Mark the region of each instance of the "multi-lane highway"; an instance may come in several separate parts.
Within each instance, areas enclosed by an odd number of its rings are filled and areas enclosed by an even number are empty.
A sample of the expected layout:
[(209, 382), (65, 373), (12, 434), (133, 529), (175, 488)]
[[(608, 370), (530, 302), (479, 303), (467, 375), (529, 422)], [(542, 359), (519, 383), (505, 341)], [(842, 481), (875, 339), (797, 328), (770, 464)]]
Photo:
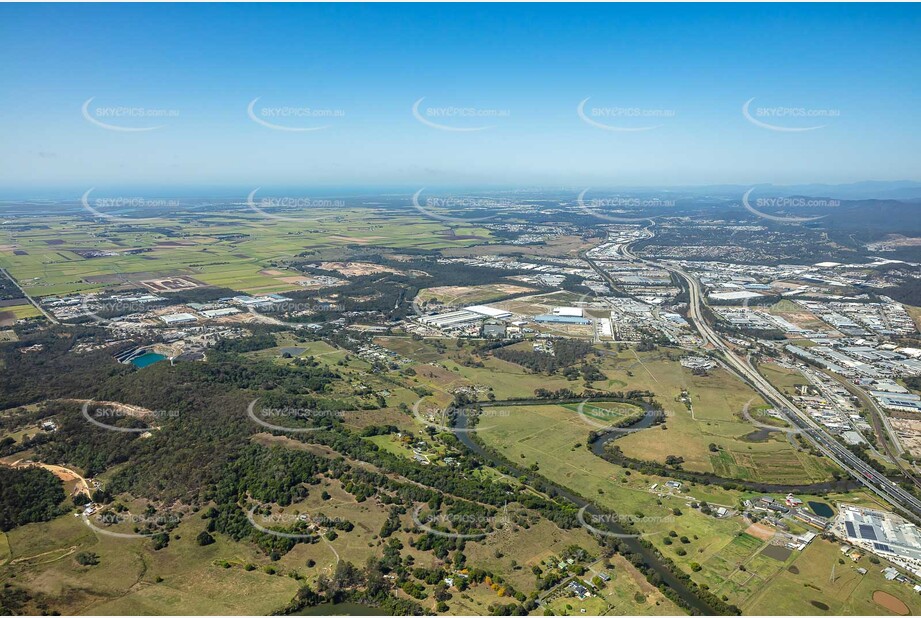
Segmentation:
[(668, 265), (634, 255), (628, 244), (621, 247), (624, 257), (672, 272), (684, 281), (689, 293), (689, 317), (705, 342), (715, 350), (720, 352), (727, 366), (752, 387), (768, 402), (782, 412), (787, 419), (812, 443), (829, 458), (879, 496), (900, 510), (910, 515), (915, 520), (921, 521), (921, 500), (877, 471), (841, 444), (812, 419), (796, 407), (791, 401), (764, 378), (749, 362), (738, 357), (706, 320), (702, 311), (703, 301), (700, 283), (695, 277), (680, 267)]

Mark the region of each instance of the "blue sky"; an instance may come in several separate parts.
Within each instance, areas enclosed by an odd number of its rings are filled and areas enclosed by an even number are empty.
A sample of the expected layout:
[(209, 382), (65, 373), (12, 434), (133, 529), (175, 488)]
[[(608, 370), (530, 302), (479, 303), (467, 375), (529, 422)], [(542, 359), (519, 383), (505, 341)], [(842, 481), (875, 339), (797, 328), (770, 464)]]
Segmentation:
[[(344, 5), (18, 5), (0, 4), (0, 191), (45, 193), (60, 189), (123, 186), (435, 186), (439, 185), (582, 186), (843, 182), (921, 178), (921, 8), (916, 5)], [(270, 116), (267, 108), (327, 110), (335, 117)], [(105, 115), (113, 107), (150, 110), (165, 116)], [(258, 97), (253, 116), (271, 124), (317, 131), (276, 130), (250, 119), (246, 106)], [(435, 107), (471, 109), (475, 117), (438, 116)], [(588, 97), (583, 116), (619, 130), (601, 128), (580, 117), (576, 107)], [(418, 115), (445, 130), (422, 123), (412, 113), (413, 104), (424, 96)], [(743, 117), (742, 104), (754, 97), (749, 112), (763, 127)], [(112, 130), (92, 121), (119, 128), (157, 128), (146, 131)], [(794, 109), (772, 117), (764, 108)]]

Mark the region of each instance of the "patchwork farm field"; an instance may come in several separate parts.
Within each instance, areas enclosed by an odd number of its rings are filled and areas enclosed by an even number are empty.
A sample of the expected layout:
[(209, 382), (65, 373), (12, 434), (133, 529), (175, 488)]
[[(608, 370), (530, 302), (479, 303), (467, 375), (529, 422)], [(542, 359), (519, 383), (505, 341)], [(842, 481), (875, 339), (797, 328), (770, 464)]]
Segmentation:
[[(747, 404), (753, 409), (766, 406), (755, 392), (723, 369), (715, 369), (701, 377), (678, 364), (679, 351), (664, 348), (651, 352), (635, 352), (632, 348), (617, 352), (605, 350), (599, 366), (607, 378), (593, 383), (595, 387), (613, 391), (650, 390), (665, 409), (667, 430), (636, 432), (617, 441), (626, 456), (663, 463), (669, 455), (682, 456), (684, 469), (746, 480), (801, 484), (832, 479), (833, 468), (821, 459), (799, 449), (780, 432), (763, 435), (743, 417), (742, 410)], [(497, 399), (531, 397), (536, 389), (581, 388), (581, 382), (574, 382), (559, 375), (535, 374), (518, 365), (491, 357), (480, 358), (471, 357), (469, 344), (456, 345), (452, 342), (381, 336), (376, 342), (416, 361), (435, 365), (417, 366), (414, 381), (444, 394), (457, 387), (479, 385), (490, 388)], [(683, 390), (690, 396), (690, 408), (678, 399)]]
[[(817, 539), (803, 552), (791, 552), (787, 558), (779, 560), (763, 552), (770, 544), (745, 532), (748, 524), (736, 517), (722, 519), (704, 515), (690, 506), (691, 501), (707, 501), (711, 506), (722, 505), (732, 508), (756, 494), (685, 483), (680, 491), (649, 491), (654, 482), (660, 485), (665, 479), (626, 470), (593, 456), (583, 444), (590, 427), (566, 406), (509, 407), (510, 415), (490, 417), (488, 431), (478, 432), (479, 438), (519, 465), (537, 464), (540, 474), (619, 514), (646, 534), (646, 538), (695, 580), (752, 614), (781, 614), (793, 612), (799, 597), (812, 594), (831, 608), (828, 613), (879, 614), (882, 610), (872, 600), (874, 590), (887, 590), (916, 610), (917, 600), (906, 586), (885, 581), (880, 572), (884, 565), (873, 565), (865, 558), (857, 565), (835, 566), (839, 576), (832, 586), (827, 579), (839, 556), (838, 545)], [(872, 506), (878, 502), (864, 491), (849, 494), (801, 498), (833, 503), (840, 498)], [(664, 542), (673, 530), (676, 538), (687, 537), (688, 543)], [(858, 565), (871, 571), (861, 580), (855, 579)], [(791, 599), (778, 608), (771, 594)], [(703, 567), (695, 572), (694, 563)], [(814, 613), (822, 613), (817, 605)]]
[(0, 326), (4, 327), (13, 325), (18, 320), (37, 317), (42, 314), (37, 308), (30, 304), (22, 304), (20, 305), (11, 305), (0, 307)]
[(283, 280), (299, 274), (292, 271), (265, 272), (277, 261), (283, 262), (295, 255), (334, 251), (350, 245), (370, 245), (389, 248), (439, 249), (466, 246), (489, 239), (486, 229), (471, 227), (463, 234), (416, 214), (344, 209), (315, 212), (302, 222), (266, 218), (254, 212), (198, 213), (194, 218), (178, 214), (156, 221), (131, 222), (129, 218), (112, 220), (83, 217), (60, 217), (53, 220), (18, 220), (18, 230), (0, 249), (0, 267), (7, 268), (28, 293), (38, 297), (99, 290), (163, 276), (187, 276), (208, 285), (221, 286), (248, 293), (269, 293), (296, 289), (298, 284)]
[[(790, 554), (786, 560), (779, 560), (770, 556), (771, 552), (769, 543), (743, 532), (738, 535), (727, 545), (702, 563), (704, 578), (711, 590), (716, 594), (729, 597), (734, 604), (741, 606), (753, 594), (761, 590), (767, 582), (786, 566), (798, 558), (799, 552), (791, 552), (785, 548), (782, 553)], [(775, 550), (783, 548), (774, 547)]]

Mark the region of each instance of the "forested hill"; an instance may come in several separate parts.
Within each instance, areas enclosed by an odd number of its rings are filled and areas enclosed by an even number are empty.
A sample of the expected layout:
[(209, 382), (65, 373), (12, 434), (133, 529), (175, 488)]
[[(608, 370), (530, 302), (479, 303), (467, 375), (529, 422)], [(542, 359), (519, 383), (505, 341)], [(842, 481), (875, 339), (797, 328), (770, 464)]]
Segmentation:
[(60, 506), (66, 497), (61, 482), (51, 472), (37, 467), (15, 468), (0, 466), (0, 532), (4, 532), (22, 524), (49, 520), (65, 512)]

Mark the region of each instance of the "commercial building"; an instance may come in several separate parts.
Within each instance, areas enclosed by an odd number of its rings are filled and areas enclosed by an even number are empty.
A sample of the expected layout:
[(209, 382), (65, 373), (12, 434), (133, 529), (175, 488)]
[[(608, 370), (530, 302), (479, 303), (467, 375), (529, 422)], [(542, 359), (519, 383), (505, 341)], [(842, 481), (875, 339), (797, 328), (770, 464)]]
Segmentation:
[(838, 504), (839, 513), (834, 522), (832, 529), (835, 534), (852, 545), (874, 553), (910, 570), (916, 574), (921, 576), (921, 530), (915, 525), (901, 517), (892, 513), (846, 504)]
[(464, 308), (466, 311), (475, 313), (493, 319), (502, 319), (511, 317), (512, 313), (508, 311), (485, 305), (475, 305)]
[(485, 323), (483, 327), (483, 336), (489, 338), (505, 338), (506, 334), (506, 326), (503, 324), (495, 322)]
[(730, 291), (710, 293), (708, 298), (715, 300), (742, 300), (762, 297), (762, 295), (758, 293), (749, 291), (743, 291)]
[(552, 315), (558, 316), (575, 317), (584, 317), (584, 311), (582, 308), (574, 307), (554, 307), (552, 310)]
[(609, 318), (603, 318), (599, 320), (600, 332), (603, 337), (613, 337), (614, 333), (613, 324)]
[(421, 323), (440, 329), (445, 329), (460, 328), (475, 323), (484, 319), (484, 315), (466, 310), (457, 310), (431, 316), (423, 316), (419, 318)]
[(264, 296), (254, 297), (245, 295), (241, 295), (231, 298), (232, 301), (244, 306), (257, 308), (262, 307), (269, 306), (273, 304), (289, 302), (292, 300), (291, 299), (278, 294), (269, 294)]
[(228, 308), (223, 308), (208, 310), (199, 311), (204, 317), (209, 318), (213, 318), (225, 316), (235, 314), (241, 312), (237, 309), (232, 307), (226, 307)]
[(591, 324), (591, 320), (585, 318), (579, 317), (555, 315), (539, 315), (534, 318), (535, 322), (546, 323), (553, 323), (570, 324), (587, 325)]
[(871, 391), (870, 393), (877, 401), (881, 406), (887, 409), (912, 412), (921, 412), (921, 398), (917, 395), (909, 393), (894, 393), (882, 391)]
[(160, 316), (160, 318), (165, 324), (170, 325), (183, 323), (196, 322), (199, 318), (189, 313), (176, 313), (167, 315)]

